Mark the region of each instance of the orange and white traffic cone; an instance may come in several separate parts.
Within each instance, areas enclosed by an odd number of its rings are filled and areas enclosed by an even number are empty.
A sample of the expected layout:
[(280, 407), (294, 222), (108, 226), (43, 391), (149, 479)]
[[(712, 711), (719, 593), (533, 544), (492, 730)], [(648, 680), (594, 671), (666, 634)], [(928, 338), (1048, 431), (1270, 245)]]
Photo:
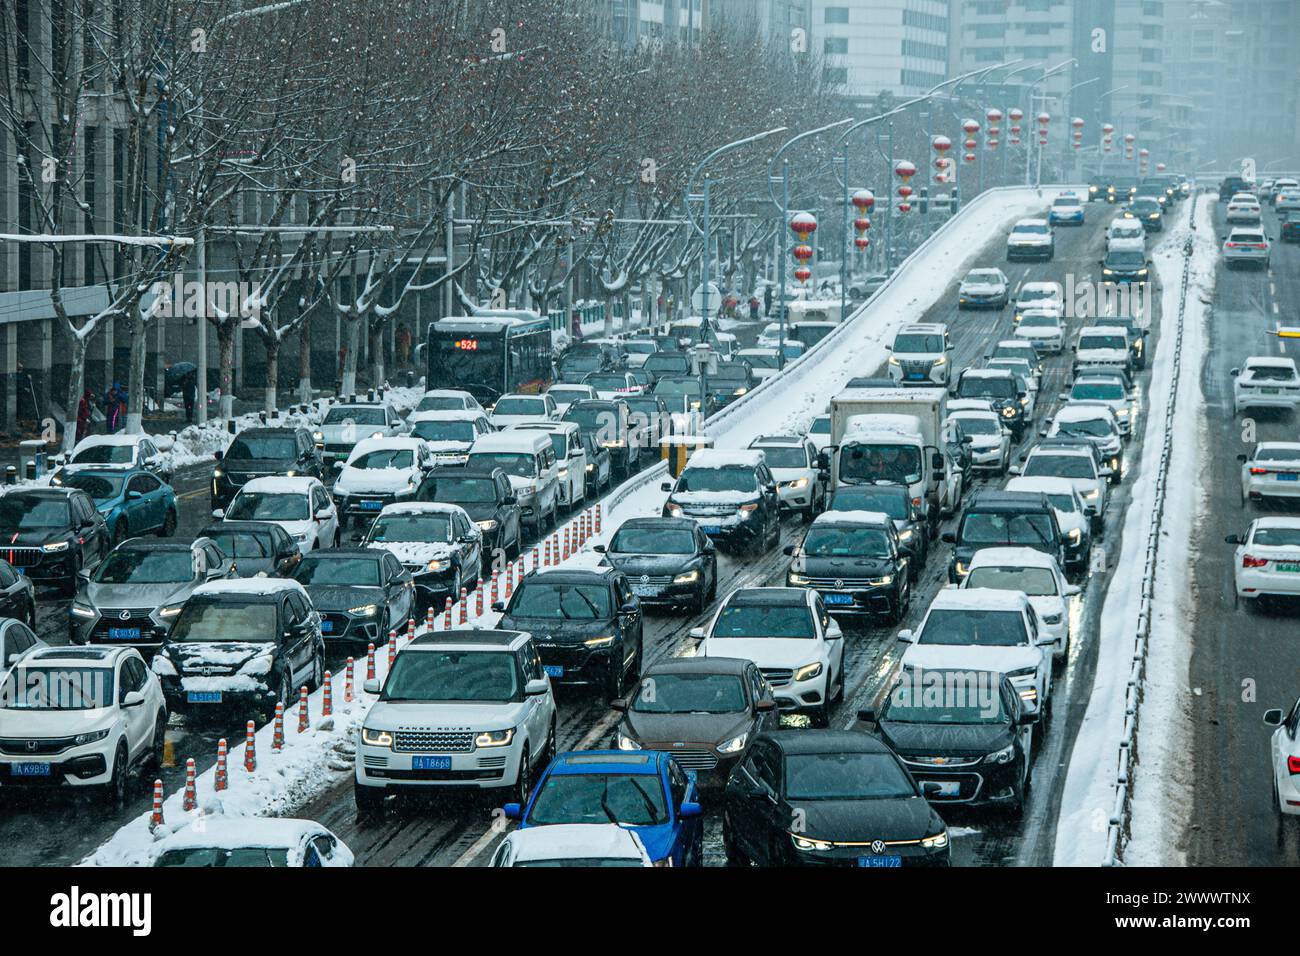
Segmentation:
[(468, 597), (466, 588), (462, 586), (460, 590), (459, 611), (458, 620), (459, 618), (459, 624), (464, 625), (468, 623)]
[(484, 613), (484, 593), (483, 582), (480, 577), (476, 582), (475, 595), (476, 593), (475, 606), (475, 613), (477, 617), (481, 617)]
[[(532, 566), (534, 571), (538, 570), (541, 565), (540, 554), (539, 548), (535, 546), (532, 551)], [(522, 581), (523, 576), (521, 572), (520, 578)]]
[(254, 720), (247, 720), (246, 725), (245, 759), (244, 764), (245, 770), (250, 773), (256, 771), (256, 755), (255, 732), (256, 728)]
[(309, 725), (309, 695), (307, 687), (304, 684), (300, 689), (299, 708), (298, 733), (306, 732)]
[(345, 702), (349, 703), (353, 701), (354, 665), (354, 658), (348, 657), (346, 662), (345, 681), (344, 698)]
[(195, 762), (193, 758), (186, 758), (186, 773), (183, 800), (183, 809), (187, 812), (197, 810), (196, 775)]
[(491, 579), (490, 588), (490, 606), (497, 604), (500, 600), (499, 587), (499, 572), (494, 571)]
[(595, 534), (599, 535), (602, 530), (602, 506), (598, 502), (595, 506)]
[(446, 599), (443, 620), (443, 631), (450, 630), (453, 625), (453, 601), (450, 595)]
[(434, 629), (435, 613), (431, 603), (427, 610), (426, 617), (426, 630), (431, 631)]
[(395, 630), (390, 630), (387, 643), (387, 655), (388, 667), (391, 670), (395, 661), (397, 636)]
[(227, 787), (227, 742), (225, 738), (219, 738), (217, 746), (217, 759), (214, 780), (214, 788), (216, 792), (224, 791)]
[(276, 705), (273, 734), (272, 750), (276, 752), (281, 751), (284, 746), (284, 703), (279, 701)]
[(375, 647), (373, 643), (369, 643), (367, 651), (367, 667), (366, 680), (368, 681), (376, 679)]
[(163, 825), (164, 821), (163, 808), (163, 781), (160, 779), (155, 779), (153, 787), (153, 801), (150, 822), (150, 829), (152, 830)]
[(416, 627), (415, 620), (413, 615), (408, 621), (406, 640), (407, 645), (414, 640)]
[(508, 602), (513, 592), (514, 562), (508, 562), (505, 570), (504, 593), (504, 599)]
[(324, 674), (323, 691), (322, 716), (332, 716), (332, 677), (331, 672), (327, 670)]

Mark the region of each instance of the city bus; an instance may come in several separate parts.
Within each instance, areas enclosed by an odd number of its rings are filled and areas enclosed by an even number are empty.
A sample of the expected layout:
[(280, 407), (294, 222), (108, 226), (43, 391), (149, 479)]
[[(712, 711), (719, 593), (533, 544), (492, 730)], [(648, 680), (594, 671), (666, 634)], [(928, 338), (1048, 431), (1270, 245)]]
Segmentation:
[(550, 386), (554, 377), (551, 330), (548, 319), (528, 310), (500, 310), (473, 316), (452, 316), (429, 324), (426, 349), (427, 371), (426, 388), (456, 388), (468, 391), (489, 409), (503, 393), (538, 393)]

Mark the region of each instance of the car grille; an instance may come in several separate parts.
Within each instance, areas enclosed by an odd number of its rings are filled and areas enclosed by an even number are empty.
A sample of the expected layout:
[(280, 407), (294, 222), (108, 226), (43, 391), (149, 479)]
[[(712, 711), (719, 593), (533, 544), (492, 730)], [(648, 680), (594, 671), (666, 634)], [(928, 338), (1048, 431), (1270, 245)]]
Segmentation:
[(712, 517), (734, 515), (737, 510), (735, 506), (721, 505), (693, 505), (682, 507), (683, 514), (687, 516)]
[(834, 578), (824, 577), (809, 577), (808, 582), (813, 588), (844, 589), (858, 589), (871, 587), (867, 579)]
[(352, 444), (338, 443), (330, 443), (328, 442), (323, 445), (325, 453), (329, 454), (345, 456), (349, 454), (354, 446)]
[(430, 731), (398, 731), (395, 736), (393, 748), (396, 752), (408, 752), (464, 753), (472, 751), (474, 734), (470, 732)]
[(34, 567), (40, 563), (42, 551), (38, 548), (14, 548), (10, 547), (1, 552), (12, 567), (20, 568)]
[(666, 586), (671, 584), (673, 579), (673, 575), (628, 575), (628, 582), (633, 585), (650, 586)]
[(928, 375), (933, 364), (933, 360), (904, 360), (900, 362), (900, 367), (905, 375), (918, 374), (924, 374)]
[[(92, 632), (92, 639), (101, 640), (112, 640), (109, 636), (109, 628), (140, 628), (142, 639), (149, 639), (154, 625), (151, 615), (153, 608), (102, 608), (98, 608), (100, 616)], [(123, 613), (128, 614), (126, 618), (122, 617)]]
[(718, 758), (714, 753), (707, 751), (672, 751), (671, 755), (683, 770), (690, 771), (708, 771), (714, 769), (718, 763)]
[(0, 753), (15, 756), (49, 755), (56, 754), (73, 746), (74, 737), (61, 737), (57, 738), (31, 739), (27, 738), (6, 738), (0, 739)]
[(768, 682), (772, 687), (784, 686), (790, 683), (793, 678), (793, 670), (786, 668), (759, 668)]
[(964, 758), (941, 756), (924, 756), (908, 755), (900, 757), (906, 764), (925, 767), (935, 766), (940, 767), (963, 767), (970, 766), (980, 763), (983, 758), (979, 756)]

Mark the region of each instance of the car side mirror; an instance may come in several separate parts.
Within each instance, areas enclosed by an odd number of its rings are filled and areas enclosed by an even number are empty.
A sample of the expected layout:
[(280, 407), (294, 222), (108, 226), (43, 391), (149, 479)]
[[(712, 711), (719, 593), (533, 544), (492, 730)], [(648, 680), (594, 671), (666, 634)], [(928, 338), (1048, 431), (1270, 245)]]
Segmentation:
[(1113, 474), (1113, 470), (1108, 466), (1103, 466), (1098, 472), (1099, 477), (1109, 477)]
[(1241, 463), (1246, 463), (1249, 459), (1248, 455), (1244, 454), (1238, 454), (1235, 458)]
[(517, 504), (517, 498), (514, 494), (503, 496), (502, 503), (505, 505), (513, 505)]
[(378, 695), (382, 689), (378, 679), (367, 679), (363, 684), (363, 689), (365, 693), (373, 695)]
[(216, 567), (210, 567), (205, 570), (204, 576), (206, 580), (213, 580), (222, 577), (226, 573), (224, 568), (218, 566)]
[(121, 706), (125, 708), (136, 707), (142, 705), (145, 700), (144, 694), (140, 691), (134, 690), (128, 692), (122, 700)]
[(1234, 534), (1233, 535), (1229, 535), (1224, 538), (1225, 543), (1236, 545), (1245, 544), (1242, 536)]
[(1240, 368), (1234, 368), (1230, 370), (1230, 374), (1232, 377), (1236, 377), (1240, 375)]
[(945, 465), (943, 454), (937, 452), (932, 455), (931, 464), (932, 469), (939, 472), (943, 472)]
[(1018, 726), (1027, 726), (1032, 725), (1035, 721), (1035, 715), (1026, 711), (1022, 711), (1019, 716), (1017, 723)]
[(910, 629), (903, 629), (897, 632), (897, 641), (905, 643), (914, 643), (914, 632)]
[(78, 581), (83, 584), (88, 584), (90, 581), (90, 572), (83, 569), (78, 571), (77, 574)]
[(792, 556), (795, 551), (795, 545), (787, 545), (783, 547), (783, 553), (787, 556)]
[(697, 641), (703, 640), (705, 637), (705, 629), (701, 627), (690, 628), (689, 634), (690, 638)]
[(224, 454), (221, 450), (216, 450), (213, 455), (214, 460), (219, 461), (223, 460)]
[(857, 715), (859, 720), (870, 723), (874, 723), (876, 720), (875, 711), (871, 708), (860, 708)]
[(592, 550), (597, 553), (606, 553), (608, 548), (603, 544), (596, 544), (592, 546)]
[(1076, 596), (1081, 593), (1083, 589), (1077, 585), (1067, 585), (1064, 590), (1064, 596), (1069, 597)]
[(508, 819), (516, 820), (521, 819), (522, 813), (521, 804), (512, 802), (503, 805), (502, 809), (504, 816)]
[(548, 679), (544, 678), (539, 678), (528, 681), (525, 686), (525, 692), (526, 696), (540, 696), (546, 693), (550, 685)]
[(1282, 725), (1284, 718), (1282, 709), (1268, 709), (1263, 716), (1263, 722), (1269, 726), (1278, 726)]
[(674, 482), (663, 482), (660, 487), (662, 492), (672, 493), (674, 486)]
[(638, 603), (634, 602), (629, 602), (620, 606), (619, 613), (624, 614), (633, 614), (639, 611), (640, 607)]
[(1022, 472), (1022, 468), (1018, 465), (1013, 465), (1008, 468), (1008, 473), (1014, 475), (1020, 475)]
[(921, 786), (922, 796), (927, 799), (937, 795), (941, 792), (942, 788), (941, 784), (936, 781), (922, 781)]
[(951, 544), (956, 544), (956, 536), (954, 532), (950, 531), (941, 532), (941, 541)]
[(504, 612), (506, 607), (505, 603), (501, 601), (491, 603), (491, 610), (495, 612)]
[(225, 509), (214, 509), (212, 512), (212, 517), (217, 520), (223, 520), (225, 516)]
[(771, 712), (777, 710), (777, 705), (775, 701), (770, 699), (759, 700), (754, 706), (755, 713), (762, 713)]
[(702, 807), (697, 801), (682, 801), (678, 812), (678, 816), (683, 819), (698, 817), (702, 815)]

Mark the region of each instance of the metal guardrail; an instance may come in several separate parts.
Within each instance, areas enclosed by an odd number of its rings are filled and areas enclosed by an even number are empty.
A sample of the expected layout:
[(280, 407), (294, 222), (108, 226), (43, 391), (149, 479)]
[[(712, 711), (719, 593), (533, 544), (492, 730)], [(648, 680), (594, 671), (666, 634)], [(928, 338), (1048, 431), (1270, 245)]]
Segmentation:
[[(1139, 730), (1139, 708), (1142, 698), (1151, 622), (1151, 608), (1167, 487), (1168, 469), (1172, 447), (1178, 390), (1180, 381), (1184, 324), (1196, 225), (1196, 206), (1193, 205), (1189, 223), (1193, 235), (1189, 235), (1183, 245), (1183, 264), (1173, 346), (1173, 362), (1163, 429), (1159, 462), (1155, 477), (1155, 497), (1148, 523), (1140, 600), (1130, 674), (1126, 689), (1124, 730), (1118, 742), (1114, 799), (1108, 823), (1107, 841), (1103, 866), (1121, 866), (1124, 847), (1129, 834), (1133, 789), (1132, 771), (1137, 759), (1137, 737)], [(1199, 191), (1189, 199), (1195, 204)]]

